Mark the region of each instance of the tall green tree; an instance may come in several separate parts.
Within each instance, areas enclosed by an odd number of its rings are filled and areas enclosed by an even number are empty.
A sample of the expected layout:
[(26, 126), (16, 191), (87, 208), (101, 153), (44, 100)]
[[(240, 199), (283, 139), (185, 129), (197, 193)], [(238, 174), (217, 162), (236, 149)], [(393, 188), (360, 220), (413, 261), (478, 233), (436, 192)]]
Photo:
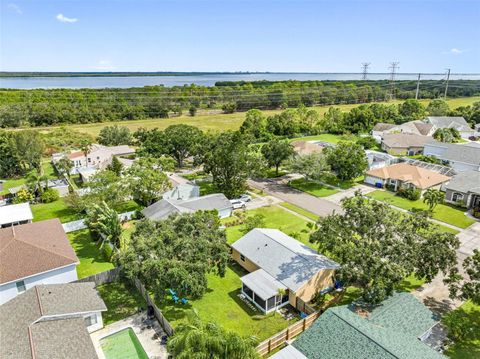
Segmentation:
[(98, 143), (107, 146), (129, 145), (132, 141), (132, 136), (128, 127), (115, 125), (106, 126), (101, 129), (99, 134), (97, 138)]
[(454, 280), (447, 279), (445, 282), (449, 285), (451, 297), (454, 298), (459, 298), (463, 300), (470, 300), (477, 305), (480, 305), (480, 250), (474, 248), (473, 254), (465, 259), (463, 263), (464, 273), (465, 271), (465, 278), (459, 275), (458, 271)]
[(429, 211), (433, 211), (436, 206), (444, 201), (445, 196), (444, 193), (439, 190), (437, 190), (432, 188), (428, 188), (423, 195), (423, 202), (428, 204), (429, 208)]
[(319, 181), (323, 180), (331, 174), (330, 169), (331, 171), (330, 165), (328, 164), (326, 156), (322, 153), (310, 153), (312, 154), (300, 155), (291, 157), (288, 161), (286, 165), (290, 172), (295, 173), (301, 174), (308, 180)]
[(334, 147), (328, 147), (324, 149), (325, 154), (327, 158), (327, 162), (340, 180), (351, 180), (362, 175), (368, 167), (368, 162), (362, 146), (353, 142), (341, 141)]
[(167, 346), (169, 352), (177, 359), (205, 358), (214, 359), (223, 359), (227, 358), (236, 359), (255, 359), (260, 358), (255, 349), (258, 340), (254, 337), (245, 338), (240, 336), (236, 332), (228, 331), (213, 322), (205, 322), (200, 319), (196, 311), (194, 313), (188, 317), (188, 322), (180, 324), (176, 329), (174, 336), (169, 339)]
[(426, 114), (425, 108), (418, 100), (412, 99), (406, 99), (403, 103), (399, 105), (399, 110), (400, 118), (398, 118), (397, 122), (401, 123), (416, 120), (420, 120), (424, 118)]
[(342, 201), (343, 214), (335, 214), (319, 219), (318, 230), (309, 238), (312, 242), (318, 244), (320, 253), (327, 253), (342, 266), (335, 275), (345, 284), (357, 286), (362, 292), (362, 300), (371, 304), (379, 303), (392, 293), (404, 278), (412, 275), (430, 281), (440, 272), (450, 276), (456, 267), (457, 263), (456, 250), (459, 246), (459, 241), (453, 234), (442, 232), (439, 227), (431, 222), (425, 213), (401, 214), (385, 204), (368, 199), (357, 192), (354, 197), (347, 198)]
[(295, 153), (292, 145), (288, 141), (276, 139), (273, 139), (267, 143), (262, 146), (261, 151), (269, 166), (271, 167), (275, 167), (276, 175), (278, 175), (279, 171), (279, 167), (281, 164)]
[(257, 109), (252, 109), (247, 111), (245, 115), (245, 119), (240, 128), (240, 133), (246, 135), (250, 135), (256, 140), (263, 140), (268, 137), (268, 133), (266, 129), (267, 123), (267, 119), (263, 112)]
[(456, 142), (460, 140), (461, 136), (458, 130), (454, 128), (438, 128), (434, 133), (432, 137), (438, 141), (448, 143)]
[(94, 174), (85, 185), (90, 190), (85, 195), (81, 197), (81, 201), (84, 205), (84, 209), (94, 204), (99, 204), (104, 202), (111, 208), (118, 208), (131, 194), (128, 184), (123, 178), (118, 176), (113, 171), (105, 170)]
[(447, 116), (450, 110), (449, 106), (446, 101), (445, 101), (441, 99), (435, 99), (431, 101), (430, 102), (427, 107), (426, 110), (430, 116)]
[(229, 257), (229, 248), (227, 244), (225, 231), (220, 230), (220, 221), (216, 211), (200, 211), (193, 213), (171, 216), (166, 220), (155, 222), (145, 219), (138, 222), (129, 242), (128, 248), (122, 252), (119, 258), (119, 263), (123, 268), (126, 275), (130, 278), (138, 277), (148, 290), (152, 291), (158, 300), (163, 301), (167, 293), (168, 288), (175, 290), (179, 296), (194, 299), (202, 298), (207, 289), (207, 273), (213, 273), (224, 276)]
[(97, 204), (93, 204), (87, 211), (87, 215), (85, 219), (85, 223), (91, 231), (97, 235), (101, 241), (102, 245), (106, 242), (110, 242), (118, 248), (120, 245), (120, 239), (122, 231), (121, 223), (117, 212), (112, 209), (104, 202)]

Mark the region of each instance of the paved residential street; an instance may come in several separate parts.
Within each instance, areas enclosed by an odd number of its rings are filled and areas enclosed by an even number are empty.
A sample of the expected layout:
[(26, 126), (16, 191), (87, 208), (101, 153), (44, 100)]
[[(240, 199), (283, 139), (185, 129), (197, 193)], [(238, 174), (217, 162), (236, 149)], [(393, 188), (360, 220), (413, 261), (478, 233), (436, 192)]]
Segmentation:
[(262, 190), (268, 194), (295, 205), (322, 217), (332, 214), (335, 210), (336, 213), (342, 213), (343, 211), (339, 205), (327, 200), (313, 196), (301, 191), (292, 188), (283, 183), (285, 179), (280, 178), (278, 179), (249, 180), (248, 183), (251, 187)]

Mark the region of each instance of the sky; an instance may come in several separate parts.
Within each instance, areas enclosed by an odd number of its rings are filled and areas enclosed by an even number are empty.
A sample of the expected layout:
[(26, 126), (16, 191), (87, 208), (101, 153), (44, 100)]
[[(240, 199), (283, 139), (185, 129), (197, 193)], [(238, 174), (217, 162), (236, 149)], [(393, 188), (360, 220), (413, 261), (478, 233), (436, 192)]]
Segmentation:
[(418, 72), (441, 73), (450, 67), (454, 73), (480, 73), (480, 1), (455, 1), (441, 0), (419, 1), (408, 0), (346, 1), (307, 1), (265, 0), (249, 1), (227, 0), (222, 1), (200, 0), (192, 1), (170, 0), (0, 0), (0, 71), (260, 71), (283, 72), (361, 72), (361, 62), (370, 62), (370, 72), (387, 72), (390, 61), (399, 61), (399, 72)]

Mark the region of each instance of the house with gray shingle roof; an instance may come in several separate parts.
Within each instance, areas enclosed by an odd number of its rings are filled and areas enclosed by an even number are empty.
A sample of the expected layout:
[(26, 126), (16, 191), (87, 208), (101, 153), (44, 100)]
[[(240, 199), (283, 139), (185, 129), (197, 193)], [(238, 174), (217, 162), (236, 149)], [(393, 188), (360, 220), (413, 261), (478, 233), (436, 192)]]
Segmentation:
[(468, 171), (480, 171), (480, 144), (472, 142), (463, 144), (444, 143), (433, 140), (425, 144), (424, 151), (424, 155), (428, 156), (432, 156), (442, 161), (442, 165), (447, 165), (453, 168), (458, 173)]
[(473, 208), (480, 207), (480, 171), (465, 171), (467, 172), (462, 172), (454, 176), (444, 187), (446, 194), (446, 202), (454, 204), (461, 204), (468, 208)]
[[(315, 321), (312, 326), (294, 340), (289, 349), (291, 354), (289, 358), (298, 359), (302, 358), (313, 359), (343, 359), (358, 358), (381, 359), (410, 359), (414, 358), (431, 359), (446, 358), (442, 354), (426, 344), (431, 332), (438, 324), (438, 318), (416, 298), (409, 293), (396, 293), (380, 305), (369, 312), (366, 316), (357, 314), (353, 306), (341, 306), (330, 308)], [(277, 359), (281, 358), (282, 351), (271, 357)]]
[(23, 294), (0, 306), (0, 322), (2, 326), (0, 333), (0, 357), (4, 359), (51, 359), (80, 358), (85, 359), (98, 358), (89, 334), (90, 333), (103, 327), (102, 312), (107, 310), (105, 304), (94, 287), (94, 282), (81, 283), (38, 285), (29, 289)]
[(390, 134), (386, 134), (383, 136), (381, 146), (383, 150), (392, 155), (415, 155), (423, 153), (424, 145), (431, 140), (431, 137), (416, 134), (408, 133), (392, 133)]
[[(336, 269), (340, 268), (339, 264), (308, 247), (295, 239), (276, 229), (257, 228), (252, 230), (232, 244), (232, 258), (250, 273), (242, 277), (242, 294), (245, 296), (261, 310), (266, 313), (289, 303), (300, 310), (303, 303), (308, 303), (317, 292), (327, 291), (333, 287), (333, 276)], [(285, 291), (284, 295), (279, 295), (279, 290)]]
[(372, 130), (371, 135), (380, 142), (383, 137), (388, 134), (411, 134), (425, 136), (432, 136), (435, 131), (433, 125), (421, 121), (415, 120), (417, 121), (411, 121), (401, 124), (377, 123)]
[(191, 213), (201, 210), (208, 211), (213, 210), (217, 210), (220, 218), (225, 218), (231, 216), (233, 209), (231, 202), (227, 199), (225, 195), (220, 193), (185, 199), (164, 198), (156, 202), (142, 210), (142, 214), (147, 218), (151, 220), (163, 220), (174, 214)]
[(427, 124), (431, 124), (434, 129), (434, 133), (437, 129), (450, 128), (454, 128), (458, 130), (462, 138), (468, 138), (475, 135), (475, 130), (470, 127), (470, 126), (464, 118), (459, 116), (430, 116), (425, 118), (424, 122)]

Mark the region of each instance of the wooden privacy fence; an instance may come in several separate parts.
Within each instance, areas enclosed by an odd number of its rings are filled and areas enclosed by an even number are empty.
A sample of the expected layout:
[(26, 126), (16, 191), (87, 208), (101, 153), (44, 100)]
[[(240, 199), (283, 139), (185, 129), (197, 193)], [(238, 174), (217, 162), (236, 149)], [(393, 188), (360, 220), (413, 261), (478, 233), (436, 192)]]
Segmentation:
[(142, 283), (137, 279), (135, 279), (134, 282), (135, 285), (147, 302), (147, 304), (153, 308), (155, 317), (168, 336), (172, 336), (174, 332), (174, 330), (170, 323), (168, 321), (163, 315), (159, 308), (157, 307), (147, 291), (146, 290)]
[(95, 286), (101, 285), (113, 282), (118, 280), (121, 268), (117, 267), (112, 269), (92, 275), (88, 277), (83, 278), (76, 281), (74, 282), (95, 282)]
[(259, 344), (256, 348), (257, 353), (262, 356), (266, 356), (274, 350), (282, 346), (289, 340), (297, 336), (311, 326), (316, 319), (320, 316), (320, 312), (315, 312), (307, 317), (298, 322), (297, 322), (266, 340)]

